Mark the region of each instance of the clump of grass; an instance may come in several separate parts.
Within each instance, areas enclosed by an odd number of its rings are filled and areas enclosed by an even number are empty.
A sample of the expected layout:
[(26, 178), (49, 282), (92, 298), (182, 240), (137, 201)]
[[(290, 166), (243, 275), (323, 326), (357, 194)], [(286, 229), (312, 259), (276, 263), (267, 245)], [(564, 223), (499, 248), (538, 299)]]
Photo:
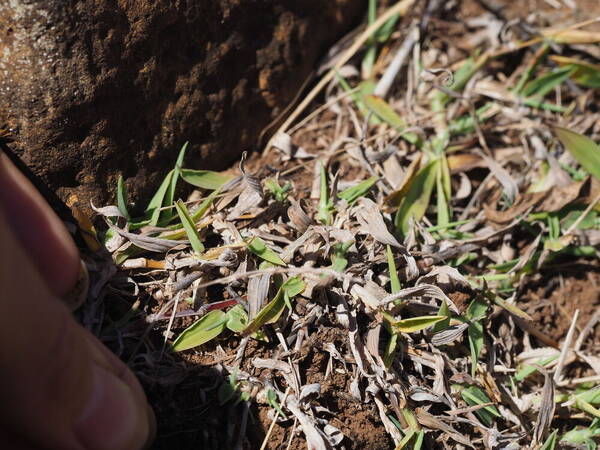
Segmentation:
[[(116, 206), (98, 210), (107, 220), (106, 242), (116, 263), (144, 288), (152, 300), (137, 308), (150, 316), (151, 327), (161, 330), (170, 351), (206, 355), (216, 348), (227, 355), (231, 376), (220, 394), (222, 402), (265, 402), (289, 425), (297, 420), (310, 447), (319, 448), (340, 444), (346, 432), (333, 417), (345, 411), (322, 413), (319, 382), (307, 384), (306, 354), (326, 353), (329, 362), (318, 380), (340, 373), (357, 403), (370, 402), (397, 448), (427, 448), (443, 442), (478, 447), (492, 435), (498, 441), (553, 450), (564, 443), (590, 446), (597, 439), (600, 398), (596, 376), (575, 378), (576, 369), (594, 370), (590, 319), (576, 341), (573, 330), (560, 345), (535, 318), (535, 308), (523, 294), (527, 282), (555, 266), (583, 258), (597, 265), (599, 237), (600, 130), (591, 125), (598, 115), (579, 107), (600, 88), (600, 68), (586, 60), (585, 46), (600, 43), (598, 35), (576, 26), (545, 33), (523, 42), (509, 28), (506, 44), (488, 40), (463, 61), (452, 61), (449, 55), (462, 55), (458, 48), (437, 51), (451, 45), (434, 27), (424, 27), (422, 39), (409, 42), (405, 76), (382, 97), (374, 94), (377, 83), (398, 51), (406, 52), (400, 19), (416, 1), (403, 1), (377, 17), (377, 2), (369, 1), (369, 26), (298, 108), (303, 111), (335, 76), (323, 104), (287, 137), (291, 140), (310, 137), (319, 146), (304, 151), (319, 162), (311, 165), (294, 159), (268, 161), (278, 172), (277, 177), (258, 160), (234, 177), (210, 171), (184, 168), (185, 146), (140, 218), (131, 216), (124, 179), (118, 179)], [(186, 202), (176, 196), (180, 180), (198, 189)], [(253, 339), (265, 354), (258, 358), (244, 358), (245, 349)], [(259, 373), (264, 386), (242, 396), (240, 384), (251, 384)], [(300, 187), (299, 176), (315, 180), (313, 194)], [(498, 63), (506, 55), (519, 60), (504, 72)], [(355, 76), (340, 76), (343, 64), (353, 65)], [(296, 112), (278, 131), (283, 134), (297, 116)], [(307, 339), (314, 344), (303, 354)]]

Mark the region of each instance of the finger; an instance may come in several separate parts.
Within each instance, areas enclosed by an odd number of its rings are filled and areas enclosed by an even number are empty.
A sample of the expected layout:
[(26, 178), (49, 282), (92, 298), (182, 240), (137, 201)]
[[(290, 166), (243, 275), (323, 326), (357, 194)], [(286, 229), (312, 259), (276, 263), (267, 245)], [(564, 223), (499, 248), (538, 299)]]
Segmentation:
[(49, 293), (46, 284), (8, 228), (4, 215), (0, 211), (0, 284), (3, 288), (0, 295), (0, 371), (2, 378), (0, 385), (0, 422), (4, 432), (13, 440), (23, 443), (23, 448), (106, 449), (138, 449), (145, 445), (151, 433), (148, 404), (138, 383), (126, 367), (107, 352), (96, 339), (74, 321), (65, 305)]
[(80, 270), (80, 261), (78, 251), (72, 239), (60, 220), (25, 176), (18, 170), (4, 153), (0, 151), (0, 208), (3, 210), (9, 226), (48, 286), (52, 293), (60, 297), (68, 293), (76, 284)]

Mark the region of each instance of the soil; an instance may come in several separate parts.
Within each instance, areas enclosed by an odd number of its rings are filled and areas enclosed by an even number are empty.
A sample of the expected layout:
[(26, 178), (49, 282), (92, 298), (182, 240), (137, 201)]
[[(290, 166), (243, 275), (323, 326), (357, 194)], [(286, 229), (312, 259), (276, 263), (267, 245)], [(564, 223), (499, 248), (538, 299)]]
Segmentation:
[[(204, 346), (201, 353), (186, 353), (181, 356), (181, 361), (189, 369), (176, 372), (171, 368), (171, 377), (177, 384), (169, 386), (160, 386), (156, 383), (147, 387), (151, 402), (155, 407), (160, 432), (153, 449), (233, 448), (236, 427), (240, 424), (242, 407), (231, 402), (220, 406), (218, 392), (221, 385), (227, 382), (221, 372), (215, 368), (218, 363), (225, 363), (235, 355), (237, 344), (230, 339), (219, 339)], [(347, 353), (347, 332), (332, 324), (331, 318), (326, 318), (318, 327), (309, 328), (309, 336), (304, 342), (302, 349), (294, 359), (299, 365), (299, 372), (304, 384), (317, 383), (321, 385), (320, 403), (333, 413), (322, 416), (334, 426), (341, 430), (345, 437), (343, 444), (348, 448), (389, 449), (394, 445), (381, 423), (375, 404), (358, 401), (348, 393), (352, 375), (343, 364), (334, 359), (332, 363), (332, 373), (325, 377), (326, 369), (330, 356), (321, 343), (333, 343), (342, 356)], [(270, 406), (254, 402), (249, 414), (246, 437), (241, 448), (256, 449), (260, 447), (272, 422), (269, 416)], [(306, 449), (306, 442), (303, 434), (297, 430), (292, 435), (293, 423), (290, 419), (276, 424), (268, 441), (268, 449), (286, 448), (291, 441), (290, 449)], [(254, 368), (251, 362), (255, 358), (271, 358), (278, 345), (250, 340), (244, 354), (244, 360), (241, 369), (256, 377), (257, 387), (261, 381), (261, 370)], [(161, 377), (168, 380), (167, 374), (163, 373)], [(148, 381), (148, 373), (141, 380)], [(275, 380), (284, 386), (284, 380)], [(179, 377), (187, 377), (182, 382)]]
[[(527, 311), (532, 317), (534, 322), (543, 333), (558, 342), (563, 340), (571, 324), (572, 318), (577, 309), (580, 313), (577, 327), (580, 332), (600, 308), (600, 269), (595, 266), (573, 264), (568, 267), (561, 267), (559, 271), (550, 274), (545, 273), (541, 280), (532, 284), (524, 293), (523, 298), (527, 303)], [(600, 326), (596, 326), (592, 332), (593, 338), (587, 342), (594, 342), (595, 350), (589, 353), (597, 354), (600, 349)]]
[(130, 2), (101, 1), (55, 2), (17, 0), (0, 6), (0, 129), (8, 128), (15, 149), (38, 176), (70, 204), (79, 203), (87, 210), (91, 199), (98, 205), (112, 199), (119, 174), (125, 178), (130, 196), (142, 202), (148, 198), (174, 163), (179, 150), (186, 140), (190, 142), (186, 162), (191, 168), (224, 169), (239, 157), (242, 151), (257, 147), (258, 135), (294, 97), (325, 51), (358, 21), (366, 8), (364, 0), (308, 1), (299, 6), (294, 0), (284, 2), (224, 0), (207, 2), (158, 0)]

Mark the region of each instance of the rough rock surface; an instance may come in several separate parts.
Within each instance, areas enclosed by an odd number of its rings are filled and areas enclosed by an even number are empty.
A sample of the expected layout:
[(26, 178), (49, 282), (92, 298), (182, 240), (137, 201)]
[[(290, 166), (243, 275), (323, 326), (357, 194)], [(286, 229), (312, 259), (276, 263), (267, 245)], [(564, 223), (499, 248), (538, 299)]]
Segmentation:
[(125, 176), (132, 199), (147, 197), (174, 162), (178, 150), (185, 141), (191, 141), (186, 165), (205, 168), (223, 168), (255, 143), (258, 134), (292, 98), (324, 50), (355, 23), (364, 9), (365, 0), (127, 0), (6, 0), (0, 3), (0, 125), (7, 124), (14, 139), (14, 147), (28, 165), (63, 199), (101, 202), (111, 199), (118, 174)]

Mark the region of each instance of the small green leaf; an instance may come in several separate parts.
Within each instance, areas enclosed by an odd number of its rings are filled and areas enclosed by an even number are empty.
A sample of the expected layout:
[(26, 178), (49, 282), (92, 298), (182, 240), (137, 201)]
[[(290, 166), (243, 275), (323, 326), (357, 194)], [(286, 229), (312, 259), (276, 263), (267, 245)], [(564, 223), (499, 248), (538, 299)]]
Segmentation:
[(558, 430), (554, 430), (548, 437), (544, 443), (540, 448), (539, 450), (554, 450), (557, 442), (557, 438)]
[(481, 353), (484, 343), (483, 326), (480, 321), (475, 321), (470, 324), (467, 329), (468, 333), (468, 337), (471, 354), (471, 376), (475, 376), (477, 366), (477, 362)]
[(399, 279), (397, 270), (392, 251), (391, 246), (388, 244), (386, 249), (388, 266), (389, 273), (390, 275), (391, 293), (395, 293), (401, 290), (401, 284)]
[(390, 368), (396, 356), (397, 350), (398, 334), (393, 332), (392, 333), (386, 347), (383, 357), (384, 364), (386, 368)]
[(470, 351), (471, 353), (471, 375), (475, 376), (478, 360), (484, 345), (484, 330), (483, 325), (480, 321), (487, 314), (488, 305), (483, 297), (476, 297), (470, 304), (467, 310), (466, 317), (472, 322), (468, 327), (467, 331)]
[(412, 181), (398, 210), (395, 217), (395, 225), (397, 229), (403, 233), (407, 233), (410, 216), (416, 221), (420, 220), (424, 215), (429, 205), (434, 184), (436, 180), (436, 174), (439, 162), (435, 160), (430, 162), (418, 172)]
[(592, 63), (574, 58), (557, 55), (551, 55), (550, 59), (562, 66), (572, 66), (575, 70), (571, 78), (581, 85), (593, 89), (600, 88), (600, 66)]
[[(373, 33), (367, 41), (368, 46), (362, 61), (361, 64), (361, 73), (363, 78), (370, 78), (371, 76), (372, 68), (375, 62), (377, 54), (377, 47), (375, 41), (375, 33)], [(367, 14), (368, 26), (372, 25), (377, 19), (377, 0), (369, 0), (368, 5)]]
[(337, 196), (341, 199), (347, 200), (348, 204), (352, 204), (358, 199), (366, 195), (373, 185), (377, 182), (379, 178), (375, 176), (363, 181), (356, 185), (348, 188), (338, 193)]
[(417, 435), (417, 436), (413, 445), (413, 450), (420, 450), (422, 447), (424, 440), (424, 431), (422, 430), (421, 429)]
[(519, 382), (530, 376), (532, 374), (538, 371), (537, 365), (544, 367), (559, 358), (559, 354), (556, 354), (547, 358), (538, 360), (535, 365), (526, 365), (517, 372), (514, 377), (515, 381)]
[(395, 14), (382, 25), (373, 35), (376, 40), (381, 43), (388, 41), (391, 36), (400, 17), (400, 14)]
[(118, 250), (113, 254), (113, 258), (115, 262), (115, 264), (120, 265), (124, 263), (128, 259), (142, 254), (147, 251), (134, 245), (131, 245), (123, 250)]
[(481, 297), (477, 297), (470, 303), (466, 314), (468, 319), (473, 320), (478, 320), (484, 317), (488, 309), (488, 305), (486, 301)]
[(117, 205), (119, 210), (124, 217), (129, 221), (132, 220), (130, 216), (127, 209), (127, 198), (126, 187), (122, 176), (119, 176), (118, 180), (117, 189)]
[(262, 259), (276, 265), (286, 266), (286, 263), (282, 260), (280, 256), (271, 249), (267, 247), (263, 240), (258, 237), (253, 237), (248, 243), (248, 249), (253, 253)]
[(432, 326), (437, 323), (446, 319), (446, 316), (439, 316), (423, 316), (405, 319), (398, 320), (391, 323), (392, 327), (398, 332), (407, 333), (411, 333), (420, 331)]
[(236, 367), (228, 377), (228, 381), (221, 384), (218, 390), (218, 394), (219, 405), (223, 405), (233, 399), (237, 397), (235, 404), (239, 403), (240, 399), (237, 378), (238, 372)]
[(562, 127), (554, 127), (554, 131), (560, 141), (585, 170), (600, 180), (600, 147), (594, 141), (587, 137)]
[[(470, 113), (459, 118), (452, 120), (448, 123), (448, 130), (451, 135), (456, 135), (467, 134), (475, 132), (475, 123), (474, 118)], [(478, 122), (483, 122), (489, 119), (495, 114), (495, 110), (491, 107), (495, 104), (489, 102), (484, 105), (475, 111), (475, 117), (477, 117)]]
[[(172, 206), (175, 198), (176, 189), (180, 174), (180, 173), (188, 143), (187, 141), (180, 150), (173, 173), (169, 186), (165, 194), (165, 198), (162, 202), (163, 206)], [(165, 209), (161, 215), (161, 219), (158, 223), (158, 225), (167, 225), (175, 216), (175, 212), (171, 209)]]
[(150, 218), (150, 225), (156, 226), (158, 224), (161, 213), (160, 209), (163, 205), (166, 193), (169, 188), (171, 184), (172, 179), (174, 175), (174, 169), (168, 172), (163, 181), (154, 195), (150, 201), (146, 209), (146, 216)]
[[(490, 403), (491, 401), (485, 392), (477, 386), (469, 386), (461, 391), (461, 395), (464, 401), (471, 406), (475, 406)], [(502, 418), (502, 416), (496, 407), (492, 405), (476, 410), (475, 413), (485, 426), (489, 427), (492, 425), (494, 417)]]
[[(362, 96), (372, 94), (376, 86), (373, 79), (368, 79), (361, 82), (354, 90), (340, 73), (336, 71), (336, 78), (344, 91), (349, 94), (354, 103), (361, 114), (365, 118), (369, 116), (369, 111), (365, 105)], [(376, 116), (371, 116), (369, 122), (372, 124), (379, 124), (380, 122)]]
[(600, 418), (600, 411), (596, 408), (590, 403), (581, 398), (577, 398), (575, 403), (578, 408), (587, 413), (595, 417)]
[(575, 71), (572, 66), (566, 66), (545, 74), (537, 78), (526, 84), (520, 94), (526, 97), (533, 97), (542, 98), (550, 92), (557, 86), (566, 81)]
[[(443, 176), (443, 170), (437, 170), (436, 177), (436, 184), (437, 216), (437, 226), (447, 226), (450, 221), (450, 215), (449, 208), (444, 187)], [(439, 167), (442, 168), (441, 164)]]
[(596, 405), (600, 404), (600, 386), (599, 386), (592, 389), (585, 390), (585, 391), (579, 394), (577, 394), (577, 398), (585, 401), (591, 404)]
[(226, 314), (227, 316), (227, 323), (226, 325), (228, 329), (236, 333), (241, 333), (248, 324), (248, 316), (246, 312), (242, 306), (238, 304), (230, 309)]
[(226, 327), (227, 317), (223, 311), (219, 310), (213, 310), (194, 323), (180, 334), (173, 344), (173, 350), (177, 352), (193, 348), (201, 345), (217, 337)]
[(354, 240), (343, 243), (335, 243), (332, 249), (333, 251), (331, 257), (331, 268), (338, 272), (343, 272), (348, 264), (348, 260), (346, 257), (347, 250), (354, 244)]
[(298, 277), (292, 277), (287, 279), (286, 282), (282, 284), (281, 288), (286, 296), (290, 299), (300, 294), (305, 290), (306, 286), (302, 279)]
[(272, 389), (268, 389), (267, 394), (267, 401), (271, 407), (273, 407), (277, 412), (280, 415), (285, 419), (287, 419), (287, 417), (282, 410), (278, 402), (277, 395)]
[(183, 201), (178, 200), (175, 205), (178, 214), (180, 218), (181, 222), (189, 240), (193, 250), (198, 255), (204, 252), (204, 246), (202, 243), (194, 222), (192, 218)]
[(407, 127), (406, 123), (383, 98), (373, 95), (365, 95), (363, 99), (365, 106), (379, 118), (401, 133), (401, 137), (408, 142), (417, 146), (421, 146), (421, 139), (417, 134), (410, 132), (402, 133)]
[(181, 169), (181, 176), (184, 180), (186, 182), (197, 187), (209, 190), (214, 190), (219, 188), (232, 179), (232, 177), (218, 173), (213, 171), (203, 170)]
[(289, 279), (281, 286), (276, 295), (257, 315), (246, 327), (243, 331), (243, 335), (246, 336), (250, 335), (256, 332), (264, 325), (276, 322), (284, 311), (287, 302), (289, 302), (291, 298), (301, 293), (306, 288), (304, 283), (299, 277), (294, 277)]
[(446, 319), (435, 324), (433, 329), (433, 333), (437, 333), (444, 330), (448, 328), (450, 324), (450, 311), (448, 306), (445, 300), (442, 300), (442, 303), (440, 307), (438, 312), (438, 316), (446, 316)]
[(276, 322), (284, 311), (286, 305), (281, 289), (274, 298), (268, 303), (263, 308), (251, 322), (246, 327), (243, 331), (243, 336), (247, 336), (259, 330), (264, 325)]
[(213, 203), (215, 198), (219, 193), (221, 189), (217, 189), (204, 199), (204, 200), (192, 214), (192, 218), (194, 222), (196, 222), (201, 219)]
[(585, 443), (587, 450), (595, 450), (596, 448), (595, 438), (600, 435), (600, 419), (595, 418), (587, 428), (576, 427), (566, 433), (561, 437), (560, 442), (565, 442), (580, 447)]
[(266, 190), (270, 192), (274, 197), (277, 202), (283, 203), (287, 200), (288, 194), (292, 187), (291, 183), (287, 182), (284, 186), (280, 186), (276, 179), (271, 178), (265, 181), (265, 186)]
[(329, 225), (333, 222), (333, 217), (332, 213), (334, 209), (333, 204), (329, 196), (327, 178), (327, 174), (324, 166), (322, 162), (319, 163), (320, 177), (320, 198), (319, 202), (317, 215), (316, 217), (318, 221), (325, 225)]

